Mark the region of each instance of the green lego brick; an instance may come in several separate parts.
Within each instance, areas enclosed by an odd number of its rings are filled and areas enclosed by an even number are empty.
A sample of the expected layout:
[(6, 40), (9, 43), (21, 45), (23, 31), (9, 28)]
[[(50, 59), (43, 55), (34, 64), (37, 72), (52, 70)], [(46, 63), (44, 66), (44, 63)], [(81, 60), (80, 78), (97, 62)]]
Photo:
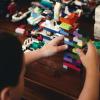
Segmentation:
[(95, 41), (94, 44), (98, 50), (99, 48), (100, 50), (100, 41)]
[(36, 50), (36, 49), (41, 48), (40, 44), (36, 42), (33, 42), (33, 45), (32, 43), (30, 47)]
[(38, 41), (40, 42), (33, 42), (30, 46), (30, 48), (32, 48), (36, 50), (37, 49), (41, 48), (45, 43), (42, 41)]
[(62, 29), (68, 30), (68, 31), (72, 29), (72, 25), (64, 23), (61, 23), (60, 26)]

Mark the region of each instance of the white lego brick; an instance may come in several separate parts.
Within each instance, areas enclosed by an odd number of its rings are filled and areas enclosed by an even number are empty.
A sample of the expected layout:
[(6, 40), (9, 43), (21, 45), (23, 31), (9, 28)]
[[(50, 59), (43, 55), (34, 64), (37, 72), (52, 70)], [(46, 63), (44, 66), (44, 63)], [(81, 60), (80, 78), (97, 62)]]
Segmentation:
[(65, 41), (69, 42), (69, 38), (65, 37), (64, 40)]
[(63, 64), (63, 68), (67, 70), (68, 68), (69, 67)]
[(100, 24), (95, 24), (94, 27), (94, 36), (100, 38)]
[(26, 30), (21, 28), (17, 28), (16, 27), (15, 32), (22, 35), (22, 33), (23, 35), (25, 31)]
[(79, 40), (77, 37), (73, 37), (73, 41), (78, 42)]
[(78, 46), (82, 47), (83, 45), (83, 43), (80, 39), (77, 43)]
[(100, 22), (100, 6), (97, 6), (95, 10), (95, 20), (96, 22)]

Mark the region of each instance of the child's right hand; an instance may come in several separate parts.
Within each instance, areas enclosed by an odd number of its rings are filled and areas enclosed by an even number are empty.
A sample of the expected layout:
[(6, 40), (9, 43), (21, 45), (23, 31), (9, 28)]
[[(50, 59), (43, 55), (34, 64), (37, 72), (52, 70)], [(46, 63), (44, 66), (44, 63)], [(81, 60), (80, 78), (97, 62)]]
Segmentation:
[(87, 70), (90, 71), (93, 69), (94, 70), (95, 69), (99, 69), (99, 59), (97, 51), (93, 44), (90, 42), (88, 44), (88, 49), (86, 54), (84, 54), (84, 52), (80, 49), (78, 49), (76, 50), (79, 55), (80, 59), (81, 59), (82, 63), (86, 69), (87, 72)]

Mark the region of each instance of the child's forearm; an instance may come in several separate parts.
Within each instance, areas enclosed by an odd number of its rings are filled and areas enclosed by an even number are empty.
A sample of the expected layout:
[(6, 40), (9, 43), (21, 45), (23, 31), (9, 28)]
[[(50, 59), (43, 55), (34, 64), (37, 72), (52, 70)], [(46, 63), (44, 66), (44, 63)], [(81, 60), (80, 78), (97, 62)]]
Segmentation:
[[(98, 100), (99, 96), (100, 87), (99, 86), (99, 81), (100, 83), (99, 76), (99, 68), (98, 70), (96, 66), (94, 69), (87, 70), (86, 73), (86, 77), (83, 89), (80, 95), (78, 100)], [(92, 66), (92, 65), (91, 64), (91, 66)]]
[(24, 53), (25, 61), (25, 63), (26, 65), (31, 63), (41, 58), (43, 58), (43, 51), (42, 53), (41, 49), (39, 49), (37, 50)]

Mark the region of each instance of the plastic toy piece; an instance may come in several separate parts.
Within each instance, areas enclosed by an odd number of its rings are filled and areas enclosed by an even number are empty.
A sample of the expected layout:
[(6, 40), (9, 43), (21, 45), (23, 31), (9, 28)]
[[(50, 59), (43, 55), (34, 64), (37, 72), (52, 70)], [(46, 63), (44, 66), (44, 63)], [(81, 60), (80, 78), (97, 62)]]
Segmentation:
[(76, 31), (75, 31), (72, 33), (75, 37), (82, 38), (82, 34), (80, 34)]
[(43, 8), (44, 9), (45, 9), (47, 8), (38, 2), (31, 2), (32, 5)]
[(42, 5), (46, 7), (47, 8), (51, 9), (53, 6), (53, 2), (49, 0), (41, 0), (40, 3)]
[(81, 0), (75, 0), (74, 3), (76, 5), (82, 7), (83, 3), (82, 4)]
[(21, 35), (23, 35), (25, 32), (26, 26), (25, 25), (21, 25), (15, 29), (15, 32)]
[(32, 38), (27, 38), (24, 42), (22, 47), (24, 51), (28, 49), (29, 50), (33, 51), (34, 50), (39, 49), (45, 44), (44, 41), (39, 41), (34, 38), (30, 37)]
[(60, 27), (63, 29), (68, 30), (68, 31), (72, 29), (72, 26), (69, 24), (63, 23), (59, 25), (61, 26)]
[(31, 25), (36, 25), (37, 24), (42, 20), (43, 16), (39, 15), (41, 16), (35, 17), (31, 17), (27, 19), (28, 23)]
[[(56, 22), (52, 20), (51, 21), (49, 20), (44, 21), (46, 22), (41, 23), (40, 27), (44, 28), (42, 29), (45, 30), (45, 33), (50, 36), (54, 35), (52, 33), (56, 34), (54, 33), (60, 33), (60, 29), (58, 25), (56, 23), (56, 26), (54, 26), (54, 22), (55, 24)], [(67, 33), (66, 32), (66, 34), (67, 34)]]
[(63, 68), (67, 70), (68, 68), (68, 66), (64, 65), (64, 62), (63, 64)]
[(42, 42), (36, 41), (34, 42), (30, 45), (30, 48), (35, 50), (41, 48), (44, 44), (44, 42), (40, 41)]
[(75, 23), (76, 23), (76, 22), (79, 18), (77, 13), (72, 13), (66, 18), (64, 18), (60, 17), (60, 21), (67, 24), (72, 25)]
[(80, 47), (82, 47), (84, 43), (83, 42), (83, 41), (78, 39), (78, 37), (73, 37), (73, 41), (77, 42), (77, 45)]
[(79, 40), (77, 44), (79, 47), (83, 47), (84, 45), (83, 41)]
[(64, 54), (65, 57), (68, 56), (74, 59), (78, 60), (79, 58), (79, 56), (75, 54), (68, 52)]
[(27, 15), (31, 12), (29, 11), (28, 11), (24, 13), (20, 12), (16, 13), (17, 14), (12, 15), (12, 22), (16, 22), (20, 21), (25, 18), (27, 17)]
[(75, 65), (80, 68), (81, 63), (78, 63), (77, 60), (73, 60), (72, 58), (68, 57), (64, 57), (64, 61), (67, 62), (71, 63), (71, 64)]
[(79, 68), (72, 64), (65, 62), (64, 61), (64, 65), (68, 66), (68, 67), (77, 71), (80, 72), (80, 68)]
[(94, 35), (95, 39), (96, 39), (100, 40), (100, 18), (99, 20), (100, 14), (100, 5), (96, 7), (95, 12), (95, 18), (94, 31)]
[(100, 41), (95, 41), (94, 44), (98, 50), (99, 48), (100, 50)]
[(69, 36), (69, 33), (64, 31), (62, 28), (59, 33), (65, 36)]
[(27, 20), (27, 22), (31, 25), (35, 25), (39, 23), (39, 22), (45, 17), (41, 15), (42, 11), (42, 9), (38, 7), (33, 8), (35, 9), (31, 8), (31, 15)]
[(29, 49), (29, 47), (33, 42), (33, 38), (27, 38), (24, 42), (22, 46), (23, 51), (27, 51), (25, 50)]
[(64, 44), (70, 45), (70, 46), (74, 47), (74, 43), (69, 41), (64, 41)]
[(76, 49), (77, 48), (73, 48), (72, 51), (73, 53), (77, 54)]
[(43, 37), (40, 33), (37, 37), (38, 42), (39, 41), (43, 41)]
[(73, 37), (73, 41), (78, 42), (79, 42), (79, 41), (78, 37)]
[(61, 3), (60, 2), (56, 2), (55, 6), (54, 7), (54, 20), (58, 21), (59, 19), (61, 7)]
[(34, 42), (33, 42), (30, 47), (36, 50), (37, 49), (42, 47), (38, 44), (40, 43)]
[(64, 57), (64, 61), (66, 61), (70, 63), (72, 63), (73, 62), (71, 58), (67, 57)]
[(15, 32), (19, 34), (23, 35), (25, 31), (25, 29), (20, 28), (16, 28)]

